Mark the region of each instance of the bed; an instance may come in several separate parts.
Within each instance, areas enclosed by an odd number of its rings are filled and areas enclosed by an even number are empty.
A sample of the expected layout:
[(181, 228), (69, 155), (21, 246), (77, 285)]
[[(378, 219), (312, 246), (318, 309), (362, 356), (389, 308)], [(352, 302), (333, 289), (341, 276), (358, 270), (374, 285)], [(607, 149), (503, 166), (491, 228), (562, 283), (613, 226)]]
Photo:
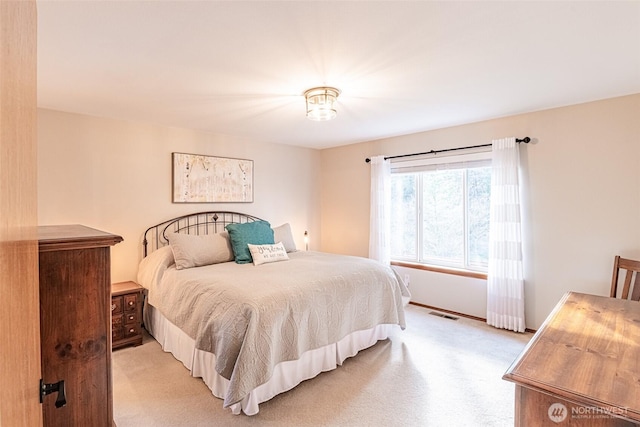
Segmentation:
[(338, 367), (347, 358), (389, 336), (393, 328), (405, 328), (403, 297), (409, 296), (407, 288), (391, 268), (369, 259), (318, 252), (297, 250), (289, 224), (273, 227), (268, 222), (254, 216), (235, 212), (202, 212), (172, 219), (147, 228), (143, 238), (144, 257), (140, 264), (137, 281), (146, 289), (144, 316), (146, 328), (162, 347), (183, 363), (194, 377), (199, 377), (233, 414), (257, 415), (260, 404), (308, 379)]

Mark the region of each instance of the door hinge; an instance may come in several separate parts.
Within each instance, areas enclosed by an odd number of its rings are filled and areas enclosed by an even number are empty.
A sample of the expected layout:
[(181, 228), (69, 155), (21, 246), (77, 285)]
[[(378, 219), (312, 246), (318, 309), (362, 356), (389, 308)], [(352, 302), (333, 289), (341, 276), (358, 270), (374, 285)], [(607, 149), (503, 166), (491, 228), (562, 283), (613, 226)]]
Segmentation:
[(58, 393), (56, 399), (55, 404), (56, 408), (60, 408), (66, 405), (65, 386), (64, 380), (59, 381), (55, 383), (47, 384), (44, 383), (43, 379), (40, 379), (40, 392), (39, 390), (40, 398), (40, 403), (43, 403), (43, 400), (46, 395), (56, 392)]

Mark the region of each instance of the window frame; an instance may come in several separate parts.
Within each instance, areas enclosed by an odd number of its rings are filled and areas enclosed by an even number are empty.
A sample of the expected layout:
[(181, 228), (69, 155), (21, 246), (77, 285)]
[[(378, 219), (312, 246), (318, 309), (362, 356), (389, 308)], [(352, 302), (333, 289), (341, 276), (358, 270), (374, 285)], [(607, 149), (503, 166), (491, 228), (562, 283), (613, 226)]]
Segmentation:
[[(392, 175), (412, 173), (418, 175), (415, 179), (416, 215), (416, 236), (415, 258), (392, 255), (391, 261), (393, 265), (454, 274), (471, 277), (486, 278), (488, 266), (471, 265), (469, 258), (470, 245), (469, 240), (468, 183), (467, 172), (472, 167), (491, 167), (491, 150), (486, 151), (478, 151), (471, 153), (406, 160), (392, 161), (391, 168)], [(445, 169), (464, 169), (462, 180), (462, 208), (464, 217), (463, 222), (463, 258), (461, 264), (438, 259), (425, 257), (423, 251), (424, 230), (421, 226), (423, 213), (422, 173)]]

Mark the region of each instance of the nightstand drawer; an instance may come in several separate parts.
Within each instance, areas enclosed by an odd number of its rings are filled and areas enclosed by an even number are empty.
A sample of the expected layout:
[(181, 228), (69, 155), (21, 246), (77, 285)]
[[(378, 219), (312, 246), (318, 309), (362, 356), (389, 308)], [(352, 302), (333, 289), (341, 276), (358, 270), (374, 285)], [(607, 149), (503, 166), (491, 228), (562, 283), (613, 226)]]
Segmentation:
[(140, 323), (136, 312), (130, 312), (124, 314), (124, 324), (126, 325), (130, 325), (138, 323)]
[(137, 324), (133, 325), (126, 325), (123, 330), (124, 332), (124, 338), (128, 338), (135, 337), (139, 335), (140, 335), (140, 326)]
[(112, 315), (114, 315), (122, 313), (123, 309), (123, 300), (122, 296), (117, 296), (119, 297), (112, 297), (111, 304), (111, 311)]
[(123, 314), (119, 314), (117, 315), (112, 315), (112, 328), (115, 329), (119, 329), (123, 327), (124, 321), (124, 316)]
[(112, 342), (114, 342), (121, 341), (124, 337), (124, 329), (120, 327), (121, 328), (112, 328)]
[(123, 296), (124, 300), (124, 310), (127, 311), (136, 311), (138, 306), (138, 299), (139, 293), (134, 293), (136, 294), (125, 295)]

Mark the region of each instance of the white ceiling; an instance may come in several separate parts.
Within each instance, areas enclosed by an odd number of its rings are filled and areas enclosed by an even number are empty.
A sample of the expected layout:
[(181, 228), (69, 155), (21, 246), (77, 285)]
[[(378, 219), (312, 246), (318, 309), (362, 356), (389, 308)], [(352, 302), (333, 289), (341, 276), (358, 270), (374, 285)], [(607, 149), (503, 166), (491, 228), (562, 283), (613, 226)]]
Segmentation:
[[(272, 1), (64, 1), (38, 0), (38, 106), (45, 108), (209, 131), (259, 141), (318, 148), (331, 147), (640, 92), (640, 1), (561, 2), (545, 1), (466, 2)], [(324, 84), (341, 88), (336, 119), (329, 122), (313, 122), (305, 118), (304, 89)]]

